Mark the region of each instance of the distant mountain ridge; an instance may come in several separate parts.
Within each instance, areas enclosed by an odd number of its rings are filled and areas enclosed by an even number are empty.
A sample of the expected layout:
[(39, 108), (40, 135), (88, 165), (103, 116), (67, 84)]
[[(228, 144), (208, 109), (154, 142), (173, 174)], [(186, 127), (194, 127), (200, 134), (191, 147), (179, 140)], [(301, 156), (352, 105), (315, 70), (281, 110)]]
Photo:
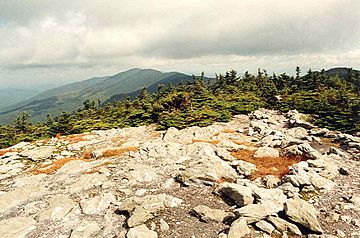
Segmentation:
[(136, 97), (141, 88), (146, 87), (151, 92), (155, 92), (160, 84), (177, 84), (182, 81), (184, 82), (192, 80), (192, 76), (176, 72), (162, 72), (151, 69), (144, 69), (134, 68), (111, 76), (101, 77), (97, 77), (55, 88), (41, 93), (29, 99), (1, 109), (0, 114), (0, 122), (7, 123), (15, 119), (22, 112), (29, 112), (33, 121), (41, 121), (45, 119), (47, 114), (57, 115), (64, 111), (70, 112), (82, 106), (83, 101), (87, 99), (94, 100), (100, 100), (103, 102), (111, 100), (120, 99), (123, 97), (118, 95), (129, 95), (132, 97)]
[(360, 71), (345, 67), (335, 67), (337, 68), (332, 68), (328, 70), (325, 71), (326, 74), (330, 76), (338, 76), (342, 79), (346, 80), (349, 79), (349, 75), (352, 70), (353, 75), (354, 74), (360, 74)]

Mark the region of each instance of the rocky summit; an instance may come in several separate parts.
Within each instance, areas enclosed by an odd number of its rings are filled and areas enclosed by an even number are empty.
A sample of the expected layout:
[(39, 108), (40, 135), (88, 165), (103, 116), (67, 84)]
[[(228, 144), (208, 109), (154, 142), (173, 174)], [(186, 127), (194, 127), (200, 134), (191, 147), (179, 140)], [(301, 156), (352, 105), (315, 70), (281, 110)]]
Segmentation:
[(214, 124), (207, 127), (191, 127), (181, 130), (170, 128), (165, 131), (156, 131), (154, 126), (106, 130), (76, 135), (62, 136), (33, 143), (24, 142), (0, 151), (0, 229), (2, 238), (25, 237), (29, 238), (50, 237), (66, 238), (105, 237), (151, 238), (160, 237), (220, 237), (224, 238), (261, 237), (360, 237), (360, 138), (354, 136), (316, 127), (304, 120), (305, 116), (295, 111), (284, 114), (268, 110), (258, 110), (251, 114), (235, 116), (231, 122)]

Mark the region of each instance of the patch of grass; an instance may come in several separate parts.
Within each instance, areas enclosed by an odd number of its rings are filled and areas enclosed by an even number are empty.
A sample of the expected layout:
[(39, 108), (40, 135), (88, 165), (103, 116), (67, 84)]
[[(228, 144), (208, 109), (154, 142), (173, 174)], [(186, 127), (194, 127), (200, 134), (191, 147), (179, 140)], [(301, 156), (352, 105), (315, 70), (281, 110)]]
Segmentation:
[(226, 133), (232, 134), (237, 132), (236, 131), (232, 129), (227, 129), (229, 128), (225, 129), (221, 132)]
[(271, 157), (267, 157), (257, 158), (254, 157), (255, 151), (247, 150), (240, 150), (231, 152), (231, 155), (240, 160), (242, 160), (256, 165), (257, 170), (252, 173), (250, 177), (252, 179), (260, 178), (264, 177), (268, 175), (273, 175), (280, 178), (284, 176), (289, 173), (289, 166), (298, 163), (306, 158), (299, 156), (282, 156), (275, 158)]
[(103, 157), (107, 157), (120, 156), (125, 153), (128, 152), (134, 152), (138, 151), (138, 147), (133, 146), (129, 147), (117, 148), (105, 150), (102, 154)]
[(218, 140), (206, 140), (194, 139), (193, 138), (192, 143), (200, 142), (209, 143), (213, 145), (216, 145), (221, 142)]
[(83, 158), (73, 157), (70, 157), (61, 159), (55, 161), (50, 164), (42, 165), (35, 168), (30, 172), (35, 175), (40, 174), (52, 174), (54, 173), (66, 164), (71, 161), (76, 160), (80, 160), (88, 162), (90, 160)]
[(88, 139), (83, 138), (87, 135), (81, 134), (73, 134), (75, 135), (70, 135), (65, 137), (61, 137), (61, 136), (59, 137), (66, 141), (70, 143), (70, 144), (74, 144), (82, 141), (86, 141)]
[(85, 151), (82, 156), (82, 158), (83, 158), (87, 160), (93, 159), (93, 156), (92, 151)]
[(2, 156), (7, 153), (10, 152), (16, 152), (16, 150), (8, 149), (4, 149), (6, 150), (0, 150), (0, 156)]

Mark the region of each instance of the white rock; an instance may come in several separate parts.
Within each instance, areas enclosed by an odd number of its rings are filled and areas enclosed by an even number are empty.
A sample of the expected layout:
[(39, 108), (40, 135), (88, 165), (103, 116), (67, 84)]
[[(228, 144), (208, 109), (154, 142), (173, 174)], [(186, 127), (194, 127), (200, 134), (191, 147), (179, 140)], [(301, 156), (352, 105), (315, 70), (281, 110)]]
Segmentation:
[(143, 225), (138, 226), (131, 228), (130, 229), (127, 234), (127, 238), (157, 238), (158, 236), (156, 232), (151, 230), (147, 228), (147, 226), (143, 224)]
[(86, 199), (80, 201), (80, 205), (82, 209), (83, 213), (88, 214), (97, 214), (101, 213), (107, 209), (110, 205), (112, 202), (116, 202), (116, 199), (114, 195), (110, 193), (105, 193), (100, 196), (96, 196), (86, 200)]
[(255, 152), (254, 156), (255, 158), (259, 158), (266, 157), (275, 158), (279, 157), (279, 152), (278, 150), (271, 147), (261, 147)]
[(95, 221), (86, 221), (84, 220), (79, 224), (71, 234), (70, 238), (85, 238), (96, 237), (96, 235), (100, 232), (101, 228)]
[(241, 218), (239, 218), (232, 223), (227, 237), (230, 238), (239, 238), (244, 237), (249, 234), (250, 234), (250, 229), (249, 229), (245, 220)]
[(197, 205), (193, 210), (196, 216), (202, 221), (206, 222), (210, 221), (223, 222), (225, 218), (231, 216), (231, 214), (227, 212), (217, 209), (212, 209), (206, 206), (202, 205)]
[(68, 196), (64, 195), (57, 195), (55, 196), (50, 198), (48, 202), (49, 202), (49, 207), (43, 210), (39, 215), (39, 221), (52, 220), (58, 220), (64, 218), (77, 204), (71, 200)]
[(237, 184), (231, 183), (227, 183), (227, 182), (222, 184), (217, 188), (217, 192), (221, 195), (222, 195), (229, 199), (233, 202), (239, 207), (241, 207), (245, 205), (252, 204), (254, 200), (252, 193), (253, 193), (252, 189), (248, 187)]
[(25, 238), (27, 234), (36, 229), (36, 222), (33, 218), (29, 217), (14, 217), (9, 219), (1, 221), (0, 222), (0, 226), (1, 238)]
[(293, 198), (295, 199), (291, 199), (286, 202), (285, 206), (285, 210), (287, 217), (293, 221), (298, 223), (304, 226), (310, 230), (317, 233), (321, 233), (323, 232), (321, 227), (317, 219), (317, 212), (313, 206), (305, 201), (297, 197)]

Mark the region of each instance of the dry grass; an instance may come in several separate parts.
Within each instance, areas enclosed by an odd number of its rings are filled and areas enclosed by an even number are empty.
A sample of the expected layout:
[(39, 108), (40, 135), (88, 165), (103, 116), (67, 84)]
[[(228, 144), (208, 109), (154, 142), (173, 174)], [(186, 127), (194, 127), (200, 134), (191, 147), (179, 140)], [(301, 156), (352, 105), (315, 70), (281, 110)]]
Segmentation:
[(61, 136), (59, 137), (66, 141), (70, 143), (71, 144), (77, 143), (82, 141), (86, 141), (85, 137), (84, 139), (85, 135), (81, 134), (77, 134), (73, 135), (70, 135), (65, 137), (61, 137)]
[(40, 174), (52, 174), (54, 173), (66, 164), (71, 161), (75, 160), (90, 161), (84, 158), (73, 157), (69, 157), (67, 158), (60, 159), (55, 161), (50, 164), (42, 165), (35, 168), (30, 172), (35, 175)]
[(114, 163), (111, 163), (113, 162), (107, 161), (105, 162), (104, 162), (98, 165), (93, 167), (90, 169), (86, 171), (82, 172), (82, 174), (89, 174), (98, 173), (100, 172), (100, 168), (104, 166), (106, 166)]
[(209, 143), (213, 145), (216, 145), (221, 141), (217, 140), (204, 140), (194, 139), (193, 138), (192, 143), (200, 142)]
[(242, 145), (250, 147), (256, 147), (256, 144), (253, 142), (249, 142), (237, 140), (232, 140), (230, 141), (238, 145)]
[(82, 156), (82, 158), (88, 160), (93, 159), (93, 156), (92, 151), (85, 151)]
[(335, 142), (334, 141), (333, 139), (329, 138), (321, 138), (321, 140), (322, 144), (330, 146), (337, 148), (341, 148), (340, 144)]
[(7, 153), (10, 152), (16, 152), (16, 150), (8, 149), (4, 149), (6, 150), (0, 150), (0, 156), (2, 156)]
[(212, 135), (214, 136), (219, 136), (220, 134), (220, 132), (217, 132)]
[(150, 138), (160, 138), (162, 134), (162, 133), (158, 131), (154, 131), (150, 134)]
[(268, 157), (256, 158), (254, 156), (255, 151), (245, 150), (241, 150), (239, 151), (235, 151), (231, 152), (231, 155), (238, 159), (255, 164), (257, 169), (250, 177), (252, 179), (260, 178), (269, 175), (273, 175), (280, 178), (289, 173), (289, 167), (305, 159), (300, 156), (282, 156), (275, 158)]
[(236, 131), (232, 129), (225, 129), (221, 132), (226, 133), (230, 133), (231, 134), (236, 133)]
[(107, 157), (120, 156), (125, 153), (128, 152), (133, 152), (138, 151), (138, 147), (133, 146), (129, 147), (117, 148), (105, 150), (102, 154), (103, 157)]

